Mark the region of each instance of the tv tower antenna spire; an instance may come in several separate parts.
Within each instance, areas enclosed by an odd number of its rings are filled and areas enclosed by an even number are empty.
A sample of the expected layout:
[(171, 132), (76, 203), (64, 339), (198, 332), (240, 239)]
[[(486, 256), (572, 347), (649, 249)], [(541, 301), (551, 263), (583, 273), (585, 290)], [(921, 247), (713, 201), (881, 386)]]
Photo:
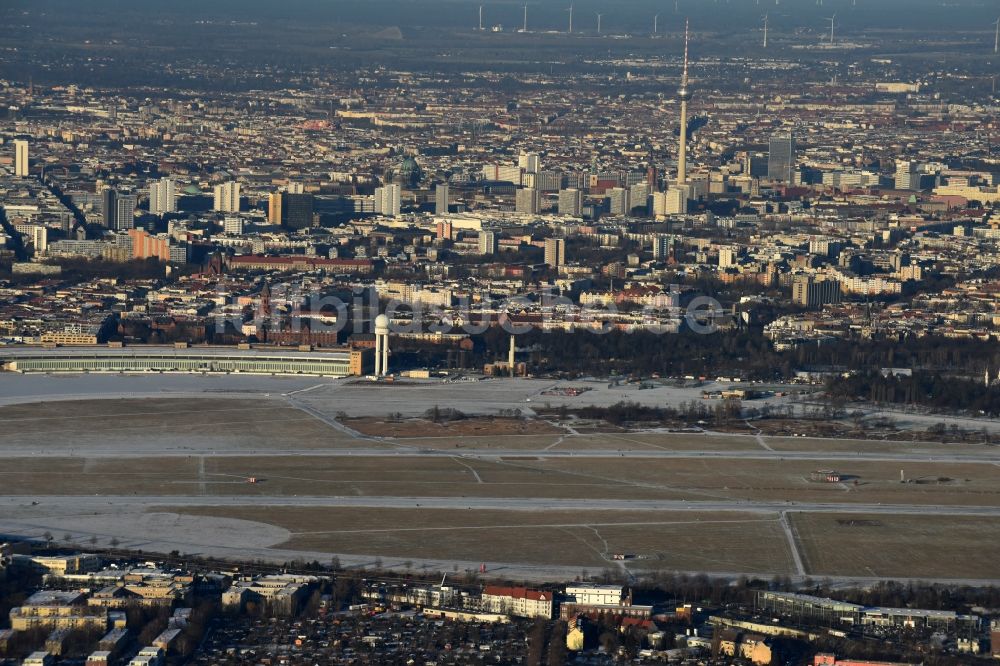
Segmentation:
[(688, 102), (693, 98), (689, 85), (688, 71), (689, 67), (689, 21), (685, 21), (685, 41), (683, 65), (681, 84), (677, 94), (681, 102), (680, 135), (680, 140), (678, 160), (678, 185), (686, 184), (687, 178), (687, 128)]

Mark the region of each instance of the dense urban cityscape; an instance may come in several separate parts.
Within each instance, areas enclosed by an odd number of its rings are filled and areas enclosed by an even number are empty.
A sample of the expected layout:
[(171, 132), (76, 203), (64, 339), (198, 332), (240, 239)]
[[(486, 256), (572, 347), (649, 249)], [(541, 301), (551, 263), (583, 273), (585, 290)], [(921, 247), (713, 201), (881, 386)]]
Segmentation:
[(515, 3), (425, 0), (170, 3), (14, 0), (0, 11), (0, 332), (0, 666), (223, 664), (963, 664), (1000, 658), (1000, 93), (1000, 7), (991, 0), (641, 0)]

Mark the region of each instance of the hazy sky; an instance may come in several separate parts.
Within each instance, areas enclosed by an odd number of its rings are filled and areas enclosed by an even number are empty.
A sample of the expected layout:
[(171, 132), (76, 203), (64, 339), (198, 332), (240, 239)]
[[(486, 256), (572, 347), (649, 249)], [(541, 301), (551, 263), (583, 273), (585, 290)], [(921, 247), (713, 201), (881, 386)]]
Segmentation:
[(597, 10), (604, 13), (603, 23), (608, 31), (636, 31), (650, 28), (653, 14), (659, 13), (662, 26), (668, 30), (685, 16), (705, 29), (732, 28), (742, 23), (756, 22), (765, 11), (769, 13), (775, 26), (811, 28), (834, 13), (845, 30), (861, 28), (939, 28), (943, 30), (985, 30), (1000, 12), (999, 0), (824, 0), (821, 7), (813, 0), (749, 0), (676, 0), (662, 0), (280, 0), (86, 0), (7, 0), (8, 6), (32, 12), (53, 11), (65, 18), (88, 19), (105, 12), (134, 14), (143, 13), (176, 21), (204, 17), (254, 21), (285, 18), (406, 27), (410, 26), (473, 27), (478, 19), (478, 6), (483, 5), (487, 25), (520, 26), (524, 4), (528, 4), (529, 27), (539, 30), (566, 29), (568, 5), (575, 4), (575, 27), (582, 30), (594, 29)]

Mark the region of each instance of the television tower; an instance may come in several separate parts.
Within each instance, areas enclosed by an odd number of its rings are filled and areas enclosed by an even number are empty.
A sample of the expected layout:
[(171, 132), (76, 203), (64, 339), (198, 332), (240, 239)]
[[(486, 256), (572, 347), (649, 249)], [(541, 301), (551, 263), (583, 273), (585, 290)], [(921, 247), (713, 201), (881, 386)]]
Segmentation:
[(688, 103), (692, 98), (692, 94), (688, 84), (689, 48), (689, 21), (685, 22), (685, 41), (683, 67), (681, 85), (676, 93), (681, 103), (680, 132), (680, 138), (678, 162), (678, 172), (677, 181), (680, 186), (687, 183), (687, 147)]

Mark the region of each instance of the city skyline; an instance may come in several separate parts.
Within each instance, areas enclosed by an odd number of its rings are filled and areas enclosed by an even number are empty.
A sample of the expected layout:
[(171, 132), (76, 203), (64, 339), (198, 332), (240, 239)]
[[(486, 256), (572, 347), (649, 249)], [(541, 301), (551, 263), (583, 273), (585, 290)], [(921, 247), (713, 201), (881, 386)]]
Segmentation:
[(984, 0), (727, 0), (527, 1), (416, 0), (247, 2), (12, 0), (0, 13), (0, 217), (0, 666), (174, 666), (208, 664), (522, 663), (526, 666), (773, 663), (808, 666), (983, 664), (1000, 653), (1000, 494), (1000, 131), (995, 6)]

